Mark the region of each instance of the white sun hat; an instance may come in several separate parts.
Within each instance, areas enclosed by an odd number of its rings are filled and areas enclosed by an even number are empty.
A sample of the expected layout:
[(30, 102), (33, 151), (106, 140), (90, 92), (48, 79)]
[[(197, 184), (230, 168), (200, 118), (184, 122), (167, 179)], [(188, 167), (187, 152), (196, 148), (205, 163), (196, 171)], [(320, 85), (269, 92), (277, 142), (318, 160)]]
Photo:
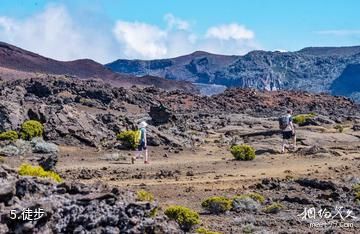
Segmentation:
[(144, 121), (142, 121), (139, 125), (140, 128), (144, 128), (148, 126), (148, 124)]

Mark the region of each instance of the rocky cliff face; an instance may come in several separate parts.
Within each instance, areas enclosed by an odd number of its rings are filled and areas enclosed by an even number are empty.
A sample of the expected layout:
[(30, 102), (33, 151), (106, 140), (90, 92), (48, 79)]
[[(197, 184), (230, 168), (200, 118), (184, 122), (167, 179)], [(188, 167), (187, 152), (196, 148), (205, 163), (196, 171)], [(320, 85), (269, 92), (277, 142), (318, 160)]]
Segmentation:
[(350, 95), (350, 97), (356, 100), (360, 100), (360, 64), (349, 64), (345, 69), (341, 75), (333, 82), (331, 86), (331, 90), (332, 94), (337, 95)]
[[(153, 60), (149, 61), (133, 60), (118, 60), (105, 66), (115, 71), (139, 76), (147, 74), (177, 80), (185, 80), (200, 83), (225, 85), (229, 87), (248, 87), (269, 90), (290, 89), (304, 90), (314, 92), (330, 92), (332, 84), (342, 73), (349, 64), (360, 64), (360, 47), (320, 47), (316, 48), (306, 48), (296, 52), (288, 52), (284, 53), (280, 52), (253, 51), (243, 56), (228, 56), (216, 55), (203, 52), (196, 52), (189, 55), (171, 59)], [(344, 93), (345, 96), (350, 96), (352, 93)]]
[[(359, 115), (359, 107), (346, 98), (320, 94), (314, 94), (297, 91), (258, 92), (250, 89), (228, 89), (223, 93), (209, 97), (201, 96), (178, 90), (172, 91), (166, 91), (151, 87), (142, 89), (135, 87), (128, 89), (115, 87), (100, 81), (70, 79), (65, 77), (50, 77), (46, 79), (31, 79), (0, 82), (0, 132), (11, 130), (19, 130), (21, 124), (28, 119), (38, 120), (45, 125), (44, 138), (59, 144), (72, 145), (87, 145), (97, 147), (116, 147), (116, 134), (127, 129), (131, 129), (142, 120), (146, 120), (149, 124), (149, 145), (187, 146), (191, 147), (198, 139), (194, 138), (193, 131), (198, 131), (202, 133), (208, 129), (208, 122), (218, 122), (213, 126), (227, 126), (226, 116), (231, 113), (269, 117), (280, 116), (287, 108), (291, 108), (297, 113), (307, 113), (312, 112), (333, 118), (337, 122)], [(158, 112), (154, 107), (159, 107), (162, 103), (166, 108), (165, 113)], [(166, 122), (158, 128), (157, 124)], [(218, 117), (222, 114), (226, 117)]]

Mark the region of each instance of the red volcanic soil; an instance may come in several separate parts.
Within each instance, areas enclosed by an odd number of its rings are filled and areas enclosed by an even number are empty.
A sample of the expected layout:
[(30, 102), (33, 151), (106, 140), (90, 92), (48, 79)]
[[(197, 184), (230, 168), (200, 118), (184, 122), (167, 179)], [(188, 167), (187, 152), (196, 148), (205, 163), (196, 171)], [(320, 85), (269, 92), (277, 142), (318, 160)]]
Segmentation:
[(71, 75), (76, 76), (80, 78), (100, 78), (104, 79), (111, 78), (118, 76), (102, 65), (92, 60), (84, 59), (66, 62), (59, 61), (48, 58), (42, 56), (19, 48), (5, 43), (0, 42), (0, 67), (14, 70), (19, 71), (37, 73), (45, 73), (61, 75)]
[(134, 85), (145, 86), (153, 86), (169, 90), (176, 89), (181, 89), (193, 92), (197, 92), (196, 88), (191, 83), (187, 82), (172, 81), (162, 78), (150, 76), (138, 77), (113, 72), (101, 64), (89, 59), (83, 59), (71, 61), (59, 61), (45, 57), (29, 51), (24, 50), (15, 46), (0, 41), (0, 77), (6, 80), (22, 78), (31, 78), (40, 74), (65, 75), (74, 76), (81, 79), (101, 79), (113, 85), (126, 87)]

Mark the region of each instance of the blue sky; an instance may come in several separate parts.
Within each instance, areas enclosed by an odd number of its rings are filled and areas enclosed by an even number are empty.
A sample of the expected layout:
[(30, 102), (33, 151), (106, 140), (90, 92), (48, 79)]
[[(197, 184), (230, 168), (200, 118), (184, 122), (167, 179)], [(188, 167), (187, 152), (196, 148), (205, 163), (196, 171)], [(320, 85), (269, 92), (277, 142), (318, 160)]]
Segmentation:
[(87, 57), (103, 63), (119, 58), (136, 58), (147, 59), (172, 57), (198, 50), (206, 50), (213, 53), (230, 54), (242, 54), (255, 49), (295, 51), (308, 46), (341, 46), (360, 45), (360, 17), (358, 11), (360, 7), (360, 1), (356, 0), (290, 0), (181, 0), (65, 0), (61, 1), (31, 0), (0, 0), (0, 41), (4, 41), (56, 59), (69, 60)]

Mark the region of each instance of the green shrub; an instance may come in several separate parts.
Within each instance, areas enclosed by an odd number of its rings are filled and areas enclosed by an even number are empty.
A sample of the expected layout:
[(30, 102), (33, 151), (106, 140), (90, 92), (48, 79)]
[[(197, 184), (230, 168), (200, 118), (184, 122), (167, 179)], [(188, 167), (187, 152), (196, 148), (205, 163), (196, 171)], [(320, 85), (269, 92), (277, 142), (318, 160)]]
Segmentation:
[(279, 212), (280, 210), (284, 208), (284, 206), (277, 202), (276, 202), (272, 204), (266, 207), (265, 207), (263, 211), (266, 213), (270, 213), (274, 214)]
[(256, 201), (257, 201), (262, 204), (263, 202), (264, 204), (265, 198), (263, 195), (256, 193), (248, 193), (250, 194), (245, 194), (236, 196), (232, 199), (241, 198), (243, 199), (248, 197)]
[(354, 191), (355, 201), (360, 201), (360, 184), (357, 184), (352, 186), (352, 190)]
[(0, 133), (0, 140), (3, 140), (16, 141), (19, 137), (16, 131), (15, 131), (9, 130), (11, 131), (5, 131), (7, 132)]
[(139, 190), (138, 192), (137, 190), (137, 200), (142, 201), (147, 201), (152, 202), (154, 199), (154, 195), (151, 193), (147, 191), (143, 190)]
[(128, 131), (124, 131), (120, 133), (117, 135), (117, 139), (123, 142), (125, 146), (129, 148), (134, 149), (138, 146), (139, 142), (138, 141), (140, 133), (141, 132), (134, 130), (136, 131), (129, 130)]
[(184, 231), (188, 231), (195, 225), (200, 223), (200, 218), (198, 213), (186, 207), (174, 205), (167, 208), (164, 213), (170, 219), (175, 220)]
[(244, 226), (242, 230), (244, 234), (249, 234), (254, 232), (255, 230), (254, 225), (252, 224), (248, 224)]
[(202, 207), (212, 213), (216, 214), (223, 213), (231, 209), (232, 207), (232, 200), (225, 197), (213, 196), (215, 197), (211, 197), (202, 202)]
[(5, 161), (3, 157), (1, 155), (0, 157), (0, 163), (4, 163)]
[(22, 164), (19, 169), (18, 173), (22, 176), (31, 176), (43, 178), (48, 178), (53, 180), (57, 182), (62, 182), (62, 180), (60, 176), (56, 173), (52, 171), (45, 171), (42, 167), (38, 166), (33, 166), (29, 164)]
[(356, 184), (352, 186), (352, 190), (355, 192), (360, 192), (360, 184)]
[(152, 218), (156, 216), (158, 212), (158, 207), (153, 208), (150, 212), (150, 217), (152, 217)]
[(255, 149), (252, 147), (248, 145), (244, 144), (240, 145), (236, 145), (231, 147), (231, 152), (235, 159), (238, 160), (246, 160), (244, 161), (252, 160), (256, 157), (255, 153)]
[(195, 230), (197, 231), (194, 231), (198, 234), (221, 234), (221, 233), (208, 230), (208, 229), (201, 227)]
[(21, 125), (21, 129), (20, 134), (21, 134), (21, 138), (25, 140), (30, 140), (35, 137), (42, 137), (44, 129), (43, 125), (39, 122), (34, 120), (27, 120)]
[(355, 201), (360, 201), (360, 190), (359, 192), (355, 192), (354, 196), (355, 194)]
[(301, 126), (303, 125), (309, 120), (316, 116), (316, 114), (312, 113), (308, 113), (310, 114), (300, 114), (293, 117), (293, 123), (297, 124)]
[(333, 129), (335, 129), (340, 133), (342, 133), (344, 131), (344, 127), (341, 125), (337, 125), (333, 127), (335, 128)]

